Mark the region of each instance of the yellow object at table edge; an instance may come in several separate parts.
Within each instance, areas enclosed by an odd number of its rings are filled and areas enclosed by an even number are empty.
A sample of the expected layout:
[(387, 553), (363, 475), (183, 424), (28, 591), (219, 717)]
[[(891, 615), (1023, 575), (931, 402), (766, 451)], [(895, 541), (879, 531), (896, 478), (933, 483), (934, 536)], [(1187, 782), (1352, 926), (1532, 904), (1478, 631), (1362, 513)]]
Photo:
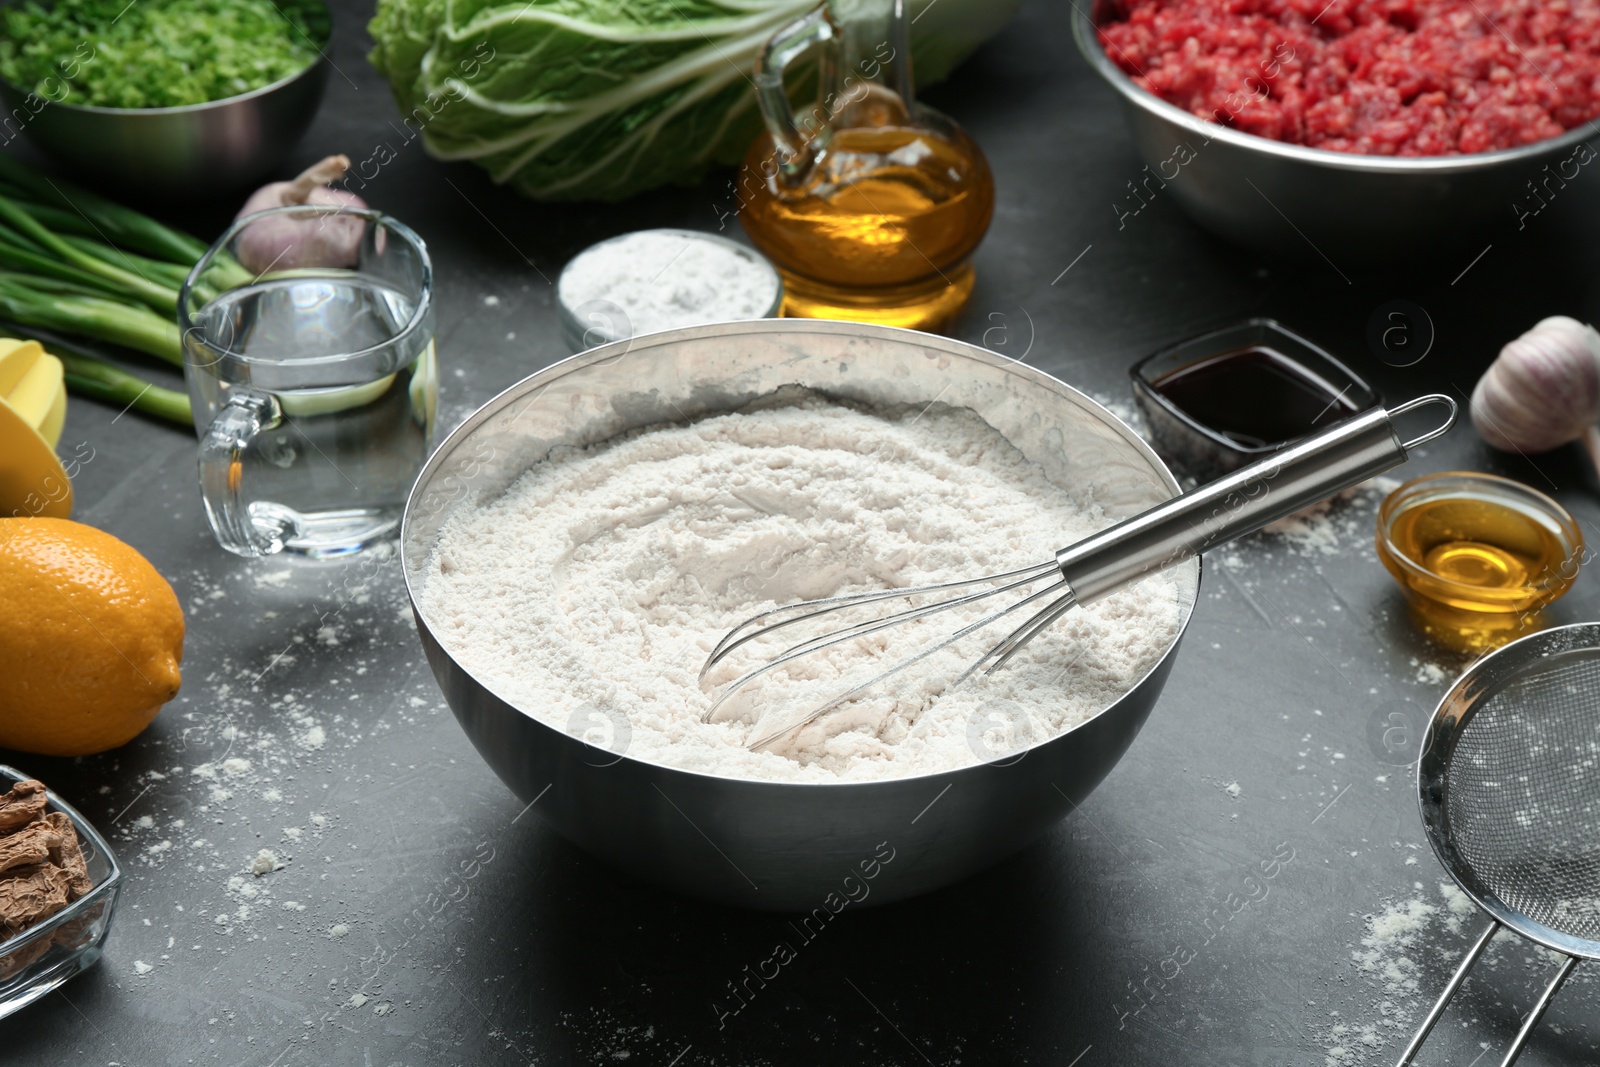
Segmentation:
[(0, 338), (0, 396), (54, 448), (59, 443), (66, 409), (66, 394), (63, 365), (59, 359), (45, 351), (38, 341)]
[(64, 424), (66, 400), (62, 363), (35, 341), (0, 338), (0, 515), (70, 517), (72, 505), (71, 482), (54, 451)]

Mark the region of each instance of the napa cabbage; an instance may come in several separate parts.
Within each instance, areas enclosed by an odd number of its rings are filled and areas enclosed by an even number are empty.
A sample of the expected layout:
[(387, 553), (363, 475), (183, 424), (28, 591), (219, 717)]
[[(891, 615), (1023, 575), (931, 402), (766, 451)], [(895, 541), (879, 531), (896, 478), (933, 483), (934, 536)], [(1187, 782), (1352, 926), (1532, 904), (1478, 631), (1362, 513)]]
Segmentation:
[[(817, 0), (379, 0), (369, 28), (376, 45), (368, 59), (389, 81), (411, 137), (419, 134), (429, 153), (443, 160), (473, 160), (499, 182), (540, 200), (617, 199), (668, 183), (695, 180), (709, 165), (737, 162), (760, 128), (749, 76), (755, 56), (774, 31), (813, 8)], [(912, 51), (919, 85), (940, 79), (1012, 17), (1021, 0), (910, 0)]]

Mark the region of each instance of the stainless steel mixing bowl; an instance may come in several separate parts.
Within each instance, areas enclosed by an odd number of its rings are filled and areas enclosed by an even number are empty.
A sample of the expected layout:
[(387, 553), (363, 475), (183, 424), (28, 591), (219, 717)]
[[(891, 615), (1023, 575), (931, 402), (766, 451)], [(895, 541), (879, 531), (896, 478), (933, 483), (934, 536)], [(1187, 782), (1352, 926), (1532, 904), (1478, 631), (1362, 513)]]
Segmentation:
[[(519, 382), (474, 413), (442, 443), (421, 473), (406, 508), (400, 540), (404, 572), (425, 654), (455, 715), (484, 759), (532, 810), (577, 845), (620, 869), (692, 896), (750, 908), (807, 912), (850, 894), (875, 904), (923, 893), (957, 881), (1019, 850), (1084, 800), (1122, 755), (1142, 725), (1167, 676), (1179, 635), (1150, 672), (1120, 700), (1078, 728), (986, 764), (920, 777), (868, 782), (797, 784), (716, 777), (660, 766), (627, 755), (625, 743), (599, 748), (537, 718), (538, 709), (517, 707), (453, 659), (419, 599), (441, 524), (459, 507), (492, 498), (554, 447), (602, 441), (630, 429), (733, 409), (786, 384), (799, 384), (839, 398), (878, 404), (940, 402), (972, 408), (1064, 486), (1092, 485), (1110, 519), (1128, 517), (1175, 494), (1179, 486), (1154, 453), (1116, 417), (1078, 391), (1032, 368), (954, 340), (897, 329), (838, 322), (784, 319), (719, 324), (652, 334), (587, 351)], [(1180, 636), (1198, 587), (1199, 564), (1192, 560), (1172, 570), (1185, 597)], [(1049, 530), (1039, 530), (1041, 560), (1057, 547)]]
[(1137, 86), (1101, 48), (1094, 24), (1110, 10), (1108, 0), (1074, 4), (1073, 29), (1078, 48), (1093, 69), (1117, 92), (1137, 150), (1150, 169), (1127, 175), (1142, 199), (1120, 187), (1114, 193), (1113, 210), (1136, 212), (1145, 197), (1171, 197), (1201, 225), (1240, 244), (1300, 259), (1327, 257), (1332, 263), (1434, 254), (1442, 248), (1480, 249), (1507, 227), (1519, 229), (1519, 212), (1536, 213), (1544, 202), (1530, 194), (1529, 181), (1544, 195), (1557, 194), (1596, 154), (1583, 143), (1597, 135), (1596, 124), (1588, 123), (1558, 137), (1513, 149), (1466, 155), (1400, 158), (1327, 151), (1288, 144), (1241, 132), (1199, 118)]
[(171, 198), (227, 193), (258, 181), (286, 157), (312, 123), (323, 95), (331, 64), (326, 54), (330, 42), (320, 41), (321, 56), (303, 71), (251, 92), (203, 104), (164, 108), (113, 108), (46, 101), (20, 87), (0, 80), (0, 98), (15, 130), (19, 126), (40, 151), (61, 164), (69, 174)]

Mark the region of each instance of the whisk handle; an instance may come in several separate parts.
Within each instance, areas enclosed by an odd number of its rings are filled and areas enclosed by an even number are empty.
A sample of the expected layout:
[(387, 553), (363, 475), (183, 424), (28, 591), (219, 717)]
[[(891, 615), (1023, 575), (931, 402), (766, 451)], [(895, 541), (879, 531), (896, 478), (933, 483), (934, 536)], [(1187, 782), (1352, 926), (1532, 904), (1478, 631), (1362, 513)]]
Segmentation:
[[(1458, 407), (1450, 397), (1433, 393), (1389, 410), (1378, 408), (1341, 422), (1328, 430), (1287, 446), (1262, 460), (1143, 512), (1057, 552), (1056, 562), (1079, 604), (1091, 603), (1160, 570), (1248, 534), (1405, 462), (1409, 449), (1442, 434), (1454, 424)], [(1401, 441), (1391, 418), (1427, 404), (1444, 404), (1449, 411), (1443, 426), (1410, 441)]]

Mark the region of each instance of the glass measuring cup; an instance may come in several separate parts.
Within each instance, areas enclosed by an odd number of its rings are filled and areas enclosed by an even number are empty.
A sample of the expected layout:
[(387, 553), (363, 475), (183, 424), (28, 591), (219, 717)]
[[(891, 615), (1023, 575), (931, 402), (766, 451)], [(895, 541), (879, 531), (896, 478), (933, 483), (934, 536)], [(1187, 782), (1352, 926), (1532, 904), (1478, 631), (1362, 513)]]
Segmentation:
[[(738, 180), (739, 216), (753, 243), (778, 266), (785, 282), (785, 316), (844, 319), (923, 329), (940, 329), (966, 304), (976, 278), (969, 258), (985, 234), (994, 210), (993, 176), (981, 150), (953, 120), (915, 100), (905, 0), (833, 0), (778, 31), (758, 58), (754, 79), (766, 130), (749, 149)], [(785, 77), (813, 52), (817, 59), (818, 102), (798, 111), (791, 105)]]
[(199, 438), (199, 481), (206, 515), (223, 549), (249, 558), (283, 551), (315, 558), (348, 555), (387, 540), (397, 531), (407, 493), (433, 442), (437, 392), (431, 264), (425, 245), (410, 228), (375, 211), (306, 206), (271, 209), (237, 221), (196, 265), (180, 292), (178, 322), (184, 339), (186, 376)]

